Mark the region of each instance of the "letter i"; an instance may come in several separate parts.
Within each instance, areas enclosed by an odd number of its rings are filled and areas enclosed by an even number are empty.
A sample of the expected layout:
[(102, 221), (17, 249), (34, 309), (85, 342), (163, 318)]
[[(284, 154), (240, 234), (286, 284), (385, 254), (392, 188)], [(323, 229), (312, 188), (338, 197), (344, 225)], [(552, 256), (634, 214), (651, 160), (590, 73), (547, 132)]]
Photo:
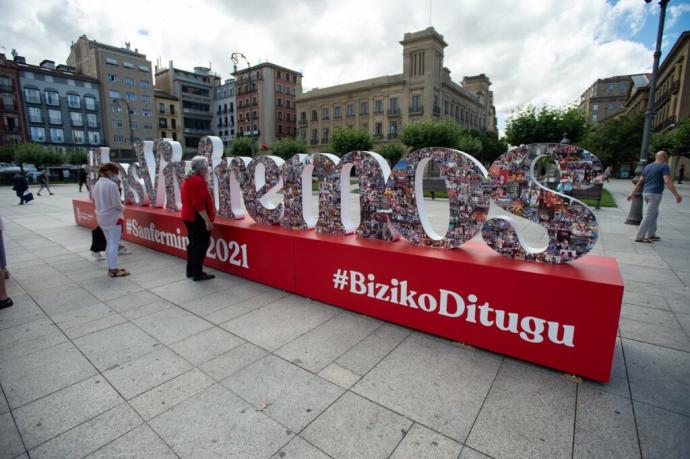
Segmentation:
[(397, 304), (399, 304), (398, 295), (398, 290), (397, 286), (399, 285), (399, 281), (397, 279), (393, 278), (391, 281), (391, 285), (393, 286), (391, 289), (390, 302)]
[(473, 294), (469, 294), (471, 295), (468, 295), (468, 300), (473, 304), (468, 304), (466, 307), (467, 312), (466, 317), (466, 321), (473, 323), (476, 323), (475, 314), (476, 310), (476, 306), (475, 302), (477, 301), (477, 296)]
[(373, 298), (375, 298), (375, 285), (374, 281), (375, 277), (373, 274), (368, 274), (366, 278), (370, 281), (367, 283), (367, 296)]

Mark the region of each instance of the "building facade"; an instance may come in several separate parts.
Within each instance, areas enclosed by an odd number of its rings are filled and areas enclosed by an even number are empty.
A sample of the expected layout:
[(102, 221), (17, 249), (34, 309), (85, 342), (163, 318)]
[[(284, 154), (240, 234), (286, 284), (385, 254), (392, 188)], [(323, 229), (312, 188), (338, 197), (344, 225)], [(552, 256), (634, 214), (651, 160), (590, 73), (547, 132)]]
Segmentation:
[(627, 94), (631, 91), (632, 82), (631, 77), (634, 75), (621, 75), (596, 80), (581, 96), (580, 107), (584, 109), (592, 123), (597, 124), (617, 115), (624, 110)]
[(253, 137), (260, 144), (270, 145), (281, 138), (296, 137), (297, 133), (296, 112), (296, 95), (302, 91), (302, 74), (296, 71), (269, 62), (265, 62), (246, 69), (234, 71), (233, 75), (236, 79), (236, 88), (237, 136)]
[(490, 79), (484, 74), (464, 78), (460, 84), (450, 78), (450, 70), (443, 65), (444, 49), (447, 45), (442, 36), (431, 27), (418, 32), (406, 33), (400, 43), (403, 48), (403, 73), (385, 76), (308, 91), (297, 95), (297, 106), (299, 134), (309, 145), (311, 149), (316, 149), (329, 143), (331, 133), (338, 127), (361, 127), (372, 134), (376, 142), (396, 140), (403, 125), (421, 120), (439, 120), (449, 118), (466, 128), (496, 131), (496, 118)]
[(150, 61), (136, 49), (132, 50), (128, 45), (123, 48), (100, 43), (94, 40), (90, 40), (83, 34), (72, 46), (66, 63), (73, 67), (79, 72), (98, 80), (100, 84), (100, 97), (103, 102), (102, 115), (103, 120), (104, 144), (110, 147), (113, 155), (132, 157), (132, 139), (151, 140), (156, 136), (154, 94)]
[(182, 130), (181, 103), (179, 98), (158, 89), (154, 89), (157, 125), (157, 138), (170, 138), (175, 141), (181, 141), (182, 135)]
[(220, 85), (220, 77), (211, 73), (210, 69), (205, 67), (195, 67), (193, 72), (175, 68), (171, 59), (168, 69), (156, 67), (155, 82), (156, 88), (173, 95), (179, 98), (182, 106), (182, 143), (185, 148), (197, 148), (200, 139), (204, 136), (213, 134), (216, 130), (212, 125), (213, 112), (212, 108), (213, 93), (216, 87)]
[(690, 31), (684, 31), (671, 49), (659, 68), (654, 109), (655, 113), (652, 125), (653, 132), (661, 132), (673, 128), (681, 120), (690, 117), (690, 69), (688, 68), (690, 51)]
[(236, 79), (227, 79), (224, 83), (214, 89), (213, 105), (212, 108), (213, 116), (211, 124), (217, 134), (222, 140), (225, 146), (229, 146), (232, 141), (235, 137), (235, 129)]
[[(0, 145), (15, 144), (26, 141), (26, 134), (25, 121), (22, 109), (20, 85), (19, 81), (17, 65), (13, 60), (8, 60), (4, 54), (0, 54), (0, 97), (2, 100), (0, 102)], [(19, 58), (20, 61), (24, 58)]]
[(651, 80), (651, 73), (645, 73), (630, 76), (631, 82), (626, 93), (624, 109), (615, 116), (631, 116), (640, 113), (645, 113), (647, 107), (649, 95), (649, 84)]
[(103, 129), (101, 113), (100, 85), (98, 80), (76, 72), (75, 68), (64, 65), (55, 65), (54, 61), (44, 60), (38, 66), (28, 64), (23, 61), (17, 63), (21, 90), (23, 99), (23, 108), (27, 126), (27, 137), (29, 141), (55, 147), (86, 147), (103, 145)]

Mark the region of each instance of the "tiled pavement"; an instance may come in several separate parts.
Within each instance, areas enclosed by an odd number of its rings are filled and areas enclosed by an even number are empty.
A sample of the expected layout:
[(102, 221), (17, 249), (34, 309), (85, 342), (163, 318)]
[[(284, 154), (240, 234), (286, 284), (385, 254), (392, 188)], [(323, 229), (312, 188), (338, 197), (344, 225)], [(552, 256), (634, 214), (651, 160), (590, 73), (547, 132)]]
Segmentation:
[[(578, 383), (555, 371), (419, 333), (224, 274), (202, 286), (185, 280), (182, 260), (130, 244), (133, 254), (121, 260), (134, 273), (127, 279), (107, 279), (103, 265), (91, 261), (88, 252), (90, 232), (73, 224), (70, 199), (77, 194), (72, 187), (56, 187), (56, 194), (19, 208), (10, 189), (0, 189), (0, 212), (6, 224), (5, 240), (12, 277), (8, 286), (16, 305), (0, 312), (0, 457), (297, 457), (479, 458), (484, 457), (690, 457), (690, 187), (680, 187), (687, 201), (677, 206), (668, 194), (662, 203), (660, 229), (663, 241), (649, 246), (630, 242), (635, 228), (622, 224), (628, 207), (622, 199), (630, 184), (622, 181), (609, 184), (622, 208), (598, 211), (603, 233), (594, 252), (618, 257), (626, 286), (612, 381), (608, 386), (587, 381)], [(429, 203), (438, 220), (443, 220), (444, 202)]]

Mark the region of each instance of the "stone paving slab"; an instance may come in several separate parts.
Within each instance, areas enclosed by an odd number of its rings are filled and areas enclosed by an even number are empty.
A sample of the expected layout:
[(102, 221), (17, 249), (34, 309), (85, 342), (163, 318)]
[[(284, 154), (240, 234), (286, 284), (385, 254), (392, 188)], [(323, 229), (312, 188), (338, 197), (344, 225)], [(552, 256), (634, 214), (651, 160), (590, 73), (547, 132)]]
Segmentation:
[[(194, 283), (185, 279), (184, 260), (127, 243), (132, 253), (120, 260), (133, 274), (125, 279), (108, 279), (103, 262), (94, 262), (89, 255), (90, 231), (74, 225), (70, 198), (79, 194), (72, 187), (55, 186), (56, 196), (40, 197), (27, 206), (17, 207), (12, 193), (0, 194), (0, 210), (5, 226), (5, 245), (12, 277), (6, 285), (16, 304), (0, 313), (0, 457), (219, 457), (436, 457), (471, 458), (504, 457), (690, 457), (690, 252), (690, 185), (679, 186), (686, 199), (680, 206), (665, 198), (661, 204), (659, 230), (662, 242), (636, 245), (632, 240), (636, 228), (623, 224), (628, 208), (623, 199), (631, 183), (616, 180), (606, 185), (622, 208), (599, 210), (600, 238), (593, 253), (618, 257), (625, 284), (624, 303), (610, 383), (578, 382), (555, 371), (388, 324), (223, 273), (210, 283)], [(447, 200), (427, 201), (434, 226), (440, 229), (447, 218)], [(544, 241), (543, 229), (522, 221), (528, 240)]]

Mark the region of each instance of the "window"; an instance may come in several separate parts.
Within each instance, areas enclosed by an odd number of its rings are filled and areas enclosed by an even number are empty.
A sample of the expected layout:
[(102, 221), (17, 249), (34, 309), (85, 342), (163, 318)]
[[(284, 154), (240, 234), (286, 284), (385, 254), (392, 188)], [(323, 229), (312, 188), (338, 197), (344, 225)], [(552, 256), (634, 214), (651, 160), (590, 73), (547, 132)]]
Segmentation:
[(174, 115), (175, 113), (175, 106), (174, 104), (170, 104), (169, 109), (170, 107), (170, 114)]
[(40, 108), (34, 107), (30, 107), (28, 108), (29, 114), (29, 118), (30, 122), (35, 123), (41, 123), (42, 121), (42, 112)]
[(50, 131), (50, 138), (53, 143), (63, 143), (64, 141), (64, 134), (63, 129), (57, 128), (50, 128), (49, 133)]
[(110, 89), (108, 95), (109, 93), (109, 97), (114, 99), (119, 98), (120, 98), (120, 93), (118, 90), (114, 90)]
[(311, 142), (313, 144), (317, 144), (318, 142), (318, 130), (316, 129), (312, 129)]
[(141, 97), (140, 97), (143, 104), (150, 104), (151, 102), (151, 96), (149, 95), (141, 95)]
[(96, 100), (94, 97), (90, 96), (85, 96), (84, 98), (84, 102), (86, 110), (96, 110)]
[(290, 100), (286, 100), (285, 103), (287, 108), (290, 108), (291, 106), (291, 102)]
[(49, 123), (54, 125), (58, 125), (62, 124), (62, 115), (60, 110), (49, 109), (48, 112)]
[(83, 118), (82, 113), (78, 112), (70, 112), (70, 117), (72, 126), (83, 126)]
[(152, 115), (152, 111), (149, 109), (143, 109), (142, 112), (143, 117), (151, 117)]
[(382, 123), (381, 122), (377, 122), (375, 125), (375, 136), (382, 137), (383, 135), (382, 127)]
[(375, 106), (374, 113), (380, 114), (383, 113), (383, 100), (376, 100), (375, 102)]
[(318, 114), (316, 110), (312, 110), (311, 113), (311, 121), (317, 121), (318, 119)]
[(419, 95), (413, 95), (412, 98), (412, 111), (417, 112), (421, 111), (421, 96)]
[(6, 88), (10, 88), (12, 87), (10, 78), (5, 76), (0, 76), (0, 86)]
[(398, 111), (398, 101), (397, 97), (391, 97), (390, 100), (390, 112), (393, 113), (397, 113)]
[(149, 123), (144, 123), (143, 125), (143, 129), (146, 130), (152, 130), (153, 128), (153, 124)]
[(120, 113), (122, 110), (121, 105), (117, 104), (113, 104), (112, 107), (112, 111), (115, 113)]
[(36, 89), (30, 88), (25, 88), (24, 93), (25, 91), (25, 94), (26, 102), (31, 103), (40, 104), (41, 102), (40, 92)]
[(278, 112), (278, 120), (281, 120), (282, 122), (283, 118), (283, 112)]
[(607, 107), (607, 110), (610, 112), (614, 110), (614, 105), (613, 103), (609, 103)]
[(329, 133), (329, 128), (323, 128), (322, 137), (322, 143), (326, 144), (329, 140), (328, 141)]
[(283, 88), (281, 84), (278, 84), (277, 87), (277, 91), (278, 93), (282, 93), (283, 92)]
[(85, 139), (84, 132), (83, 130), (74, 130), (72, 131), (73, 143), (78, 144), (83, 144), (85, 143)]
[(100, 134), (99, 132), (89, 131), (88, 134), (89, 144), (94, 145), (98, 145), (100, 142)]
[(136, 94), (131, 92), (127, 92), (126, 95), (127, 100), (130, 101), (135, 101), (136, 99)]
[(592, 122), (597, 122), (597, 114), (593, 114), (591, 120), (592, 118)]
[(131, 69), (135, 68), (133, 64), (129, 62), (123, 61), (123, 67)]
[(171, 127), (172, 129), (176, 129), (177, 128), (176, 125), (176, 120), (177, 119), (173, 118), (171, 120)]
[(132, 78), (125, 78), (124, 80), (124, 84), (127, 86), (134, 86), (135, 82), (136, 81)]
[(97, 128), (98, 126), (98, 119), (97, 114), (92, 113), (88, 113), (86, 116), (87, 122), (87, 126), (91, 128)]
[(60, 104), (59, 95), (57, 92), (49, 91), (45, 91), (45, 97), (47, 106), (48, 105), (55, 106), (59, 106)]
[(106, 58), (106, 64), (113, 65), (117, 66), (118, 65), (118, 61), (116, 59), (112, 58)]
[(177, 133), (175, 132), (173, 132), (172, 135), (173, 140), (176, 141), (177, 141)]
[(45, 140), (45, 129), (42, 127), (38, 127), (32, 126), (30, 129), (31, 139), (32, 141), (37, 142), (44, 142)]
[(68, 102), (68, 106), (71, 108), (81, 108), (81, 97), (78, 95), (72, 94), (68, 94), (67, 97)]
[(334, 109), (334, 117), (337, 119), (341, 118), (341, 108), (340, 106), (336, 106)]
[(346, 109), (347, 111), (346, 116), (350, 117), (353, 116), (354, 116), (354, 104), (350, 103), (348, 103)]
[(143, 88), (150, 88), (150, 82), (147, 80), (140, 80), (140, 87)]
[(112, 120), (111, 122), (111, 126), (114, 128), (121, 128), (123, 127), (123, 123), (122, 120)]
[(113, 135), (114, 144), (115, 143), (125, 143), (125, 136), (123, 135), (119, 135)]
[(360, 103), (360, 115), (367, 115), (368, 113), (368, 102), (364, 101)]
[(119, 80), (118, 76), (114, 74), (108, 74), (107, 77), (107, 81), (114, 82), (118, 82)]
[(139, 65), (138, 67), (140, 71), (145, 72), (149, 72), (149, 70), (147, 66), (145, 65)]
[(323, 108), (322, 111), (322, 119), (325, 120), (329, 120), (330, 118), (330, 113), (329, 108)]
[(598, 104), (593, 104), (592, 107), (592, 111), (594, 112), (598, 111)]

